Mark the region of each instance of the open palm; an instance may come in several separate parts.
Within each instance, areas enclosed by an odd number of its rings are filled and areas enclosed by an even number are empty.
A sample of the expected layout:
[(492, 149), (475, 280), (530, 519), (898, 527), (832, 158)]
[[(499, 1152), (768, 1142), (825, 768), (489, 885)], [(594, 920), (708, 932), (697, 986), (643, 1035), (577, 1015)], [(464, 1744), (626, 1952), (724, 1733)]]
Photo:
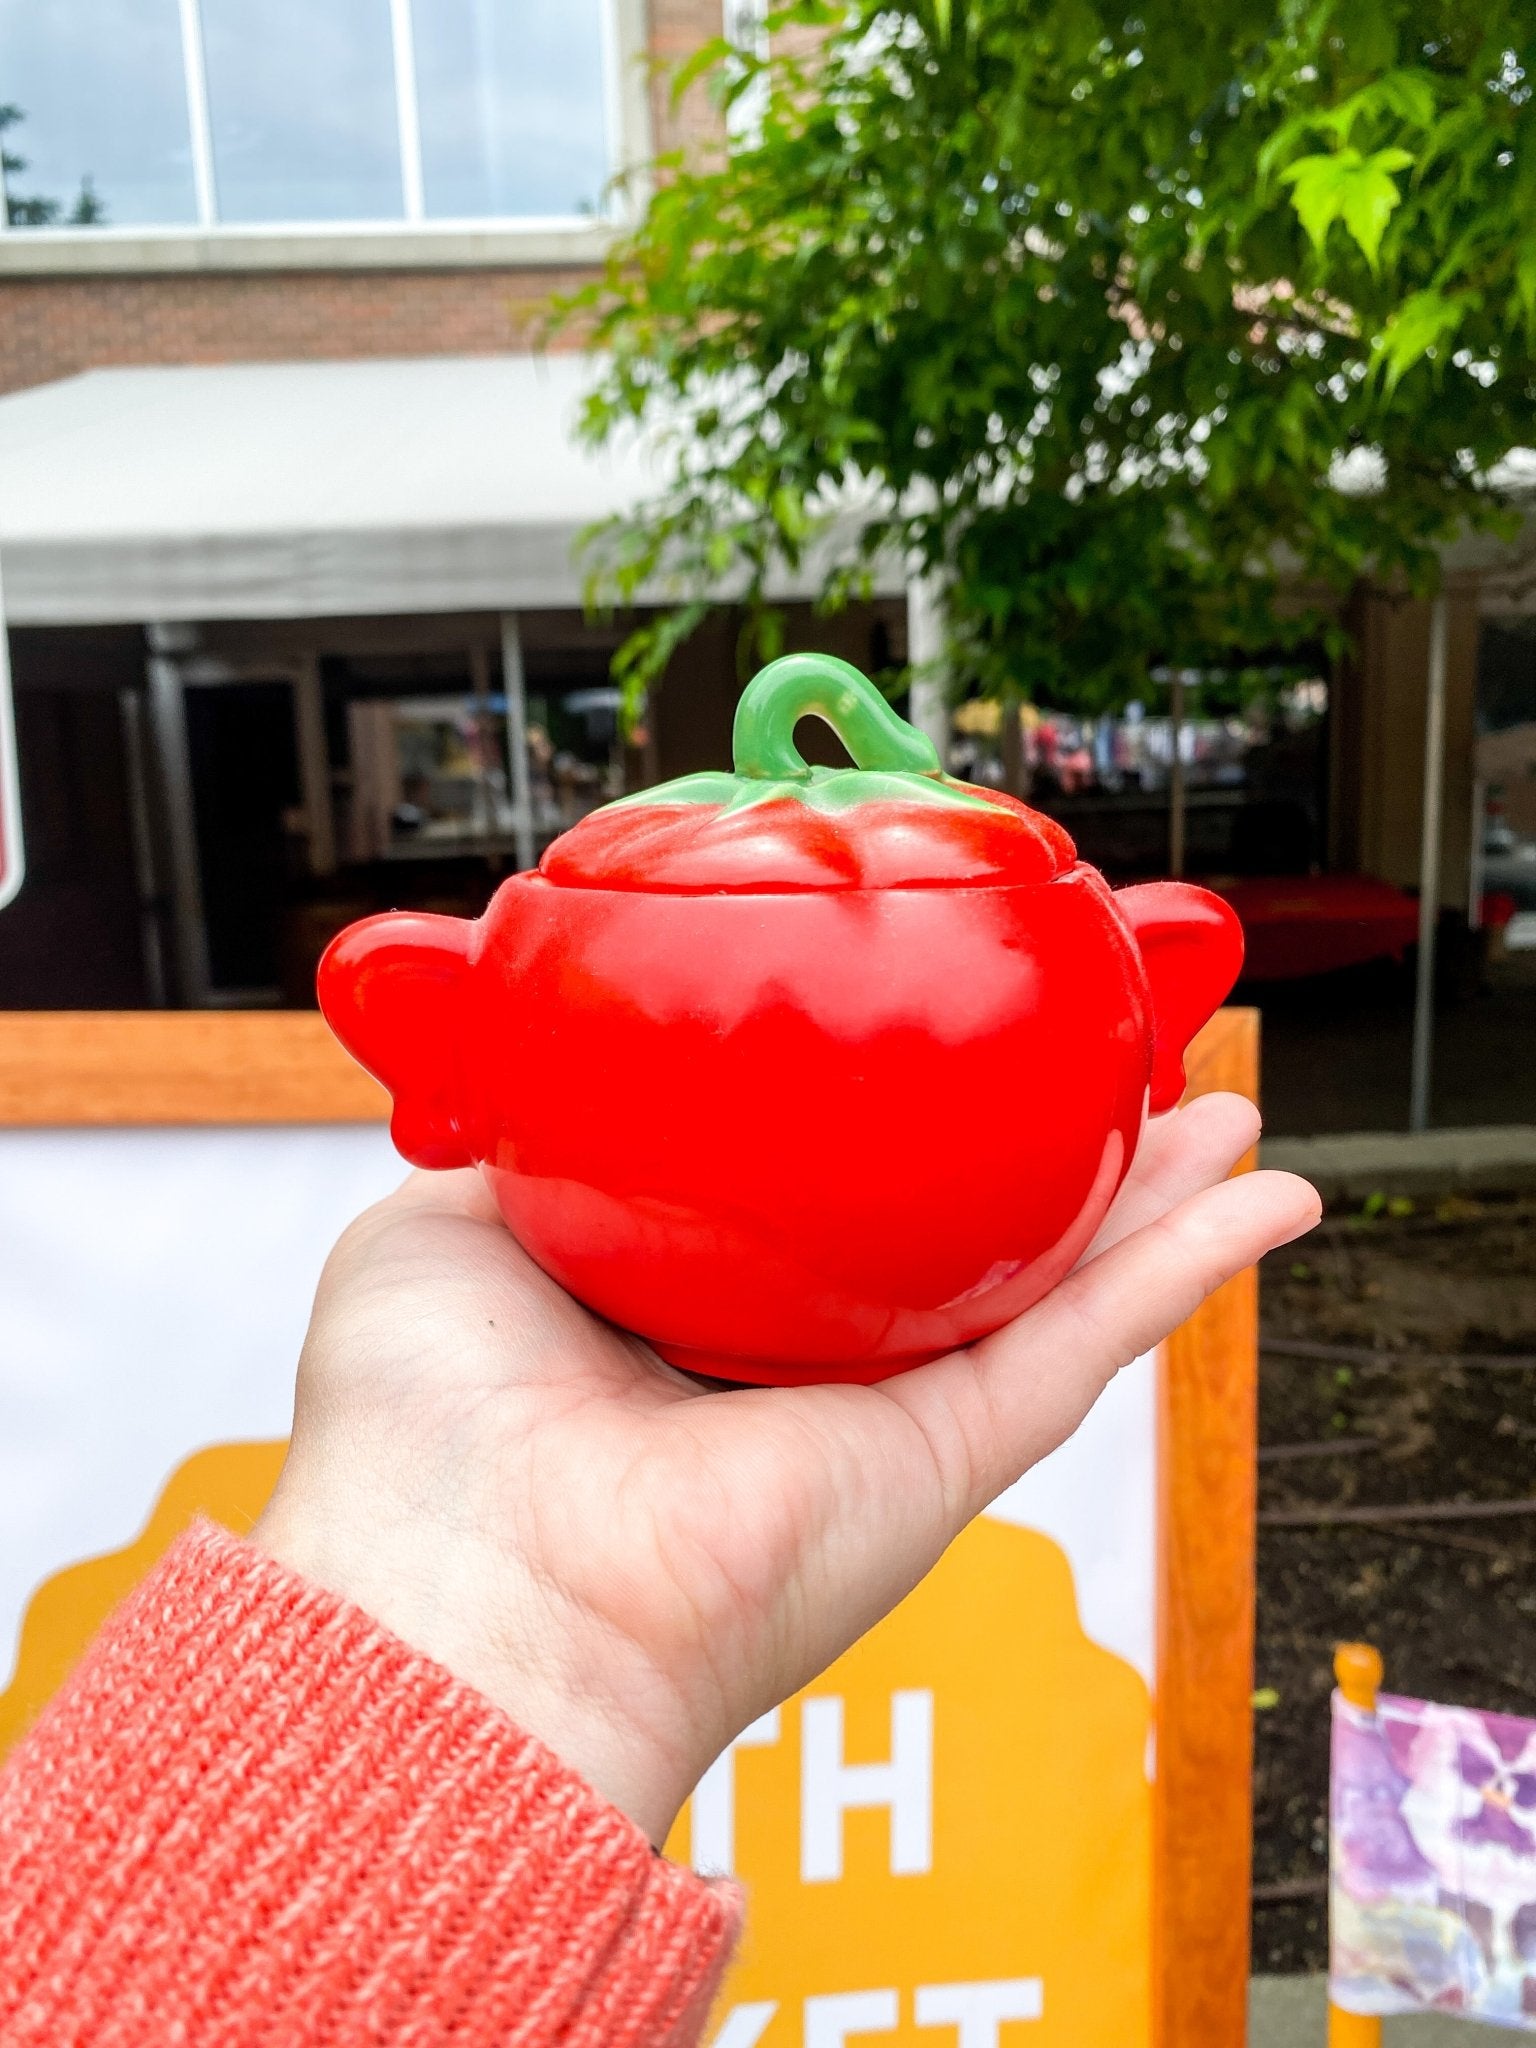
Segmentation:
[(921, 1579), (967, 1520), (1075, 1429), (1115, 1371), (1161, 1339), (1223, 1281), (1316, 1221), (1317, 1199), (1306, 1183), (1272, 1172), (1225, 1179), (1256, 1134), (1257, 1114), (1239, 1097), (1210, 1096), (1154, 1124), (1096, 1242), (1072, 1276), (1034, 1309), (981, 1343), (878, 1385), (711, 1391), (658, 1361), (645, 1345), (594, 1318), (537, 1268), (506, 1231), (477, 1173), (418, 1174), (350, 1227), (327, 1262), (302, 1360), (292, 1452), (256, 1539), (287, 1562), (348, 1597), (506, 1708), (660, 1841), (701, 1772), (739, 1729), (812, 1678)]

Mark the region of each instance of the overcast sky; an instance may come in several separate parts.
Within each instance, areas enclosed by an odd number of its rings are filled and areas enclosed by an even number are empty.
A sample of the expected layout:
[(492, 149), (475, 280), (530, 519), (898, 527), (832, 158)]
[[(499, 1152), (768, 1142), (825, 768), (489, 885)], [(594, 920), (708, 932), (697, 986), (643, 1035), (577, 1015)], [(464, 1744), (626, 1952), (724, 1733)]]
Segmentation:
[[(388, 0), (201, 0), (221, 218), (232, 221), (393, 218), (401, 208)], [(415, 35), (427, 208), (429, 215), (570, 214), (597, 201), (609, 164), (599, 0), (417, 0)], [(26, 118), (6, 135), (8, 149), (28, 162), (11, 180), (14, 195), (72, 201), (89, 175), (114, 225), (181, 223), (195, 218), (178, 6), (167, 0), (0, 0), (0, 101), (19, 105)]]

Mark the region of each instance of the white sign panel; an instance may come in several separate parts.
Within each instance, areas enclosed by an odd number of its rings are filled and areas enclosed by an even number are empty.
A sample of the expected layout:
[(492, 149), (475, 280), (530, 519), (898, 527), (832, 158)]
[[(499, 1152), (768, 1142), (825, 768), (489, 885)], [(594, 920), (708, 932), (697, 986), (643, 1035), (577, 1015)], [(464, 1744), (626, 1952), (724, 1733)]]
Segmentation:
[[(705, 1777), (669, 1848), (675, 1857), (747, 1882), (750, 1928), (716, 2016), (717, 2048), (1151, 2048), (1151, 1792), (1156, 1584), (1156, 1362), (1144, 1358), (1122, 1374), (1076, 1438), (995, 1502), (902, 1605), (800, 1694), (750, 1727)], [(103, 1616), (194, 1510), (248, 1521), (271, 1488), (290, 1421), (294, 1372), (321, 1263), (345, 1223), (403, 1176), (382, 1125), (220, 1129), (0, 1131), (0, 1752), (25, 1727)]]

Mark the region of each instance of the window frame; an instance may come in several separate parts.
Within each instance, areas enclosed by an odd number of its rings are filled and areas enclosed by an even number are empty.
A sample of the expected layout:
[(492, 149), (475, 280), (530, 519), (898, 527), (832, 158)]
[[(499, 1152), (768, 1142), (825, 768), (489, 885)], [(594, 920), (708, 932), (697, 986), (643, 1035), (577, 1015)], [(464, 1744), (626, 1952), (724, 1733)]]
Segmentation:
[(613, 177), (628, 177), (627, 189), (591, 215), (428, 217), (425, 213), (412, 22), (415, 0), (380, 0), (388, 10), (395, 63), (396, 142), (405, 210), (395, 220), (226, 223), (219, 220), (202, 37), (202, 0), (178, 0), (198, 221), (168, 225), (12, 226), (7, 217), (3, 171), (0, 175), (0, 275), (313, 269), (528, 267), (597, 262), (645, 201), (643, 168), (654, 153), (649, 96), (643, 60), (647, 53), (647, 0), (601, 0), (604, 107)]

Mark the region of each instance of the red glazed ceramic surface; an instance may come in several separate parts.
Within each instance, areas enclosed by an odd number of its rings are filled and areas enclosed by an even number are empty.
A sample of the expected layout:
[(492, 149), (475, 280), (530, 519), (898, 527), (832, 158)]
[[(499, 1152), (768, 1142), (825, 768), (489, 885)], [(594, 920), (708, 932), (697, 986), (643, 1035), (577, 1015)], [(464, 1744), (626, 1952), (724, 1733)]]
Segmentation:
[[(339, 935), (320, 965), (320, 1003), (340, 1039), (392, 1092), (397, 1147), (423, 1167), (480, 1166), (517, 1240), (570, 1292), (687, 1370), (744, 1381), (877, 1380), (982, 1336), (1034, 1303), (1069, 1271), (1094, 1234), (1131, 1161), (1146, 1115), (1178, 1100), (1184, 1047), (1236, 980), (1243, 944), (1235, 916), (1207, 891), (1167, 882), (1112, 892), (1059, 827), (1016, 801), (944, 777), (930, 742), (901, 721), (859, 672), (825, 656), (790, 656), (762, 671), (743, 696), (736, 727), (737, 773), (689, 777), (597, 811), (549, 847), (538, 870), (510, 879), (478, 922), (401, 912), (369, 918)], [(836, 727), (856, 766), (809, 770), (792, 745), (795, 719), (812, 711)]]

